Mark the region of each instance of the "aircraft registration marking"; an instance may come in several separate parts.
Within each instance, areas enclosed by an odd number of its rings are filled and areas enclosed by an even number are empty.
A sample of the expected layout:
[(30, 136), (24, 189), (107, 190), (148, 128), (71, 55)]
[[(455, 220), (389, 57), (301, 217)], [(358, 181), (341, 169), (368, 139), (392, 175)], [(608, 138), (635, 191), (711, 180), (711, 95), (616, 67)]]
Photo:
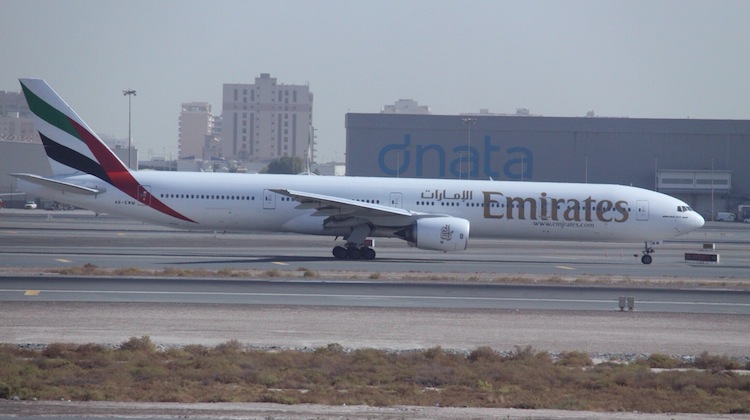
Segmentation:
[(40, 290), (26, 290), (24, 294), (26, 296), (37, 296), (40, 294)]

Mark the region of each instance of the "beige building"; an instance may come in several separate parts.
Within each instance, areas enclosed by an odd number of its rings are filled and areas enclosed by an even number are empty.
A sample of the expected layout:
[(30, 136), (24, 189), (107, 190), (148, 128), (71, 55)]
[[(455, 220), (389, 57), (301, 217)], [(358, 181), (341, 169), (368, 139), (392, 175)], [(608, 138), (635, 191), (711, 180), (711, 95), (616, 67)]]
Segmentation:
[(417, 101), (410, 99), (400, 99), (392, 105), (386, 105), (381, 109), (381, 113), (390, 114), (419, 114), (426, 115), (433, 114), (428, 106), (420, 106)]
[(292, 85), (278, 84), (276, 78), (272, 78), (269, 73), (262, 73), (253, 84), (223, 84), (222, 134), (221, 145), (222, 155), (226, 158), (252, 162), (266, 161), (285, 156), (294, 156), (305, 157), (308, 149), (308, 141), (312, 141), (311, 137), (313, 95), (307, 85)]
[(35, 141), (40, 141), (38, 134), (34, 128), (32, 115), (23, 95), (19, 92), (14, 92), (0, 91), (0, 140), (28, 142)]
[(206, 102), (191, 102), (182, 104), (179, 122), (178, 158), (183, 159), (192, 157), (196, 159), (206, 159), (210, 157), (206, 155), (207, 149), (211, 150), (211, 147), (214, 142), (214, 117), (211, 111), (211, 105)]

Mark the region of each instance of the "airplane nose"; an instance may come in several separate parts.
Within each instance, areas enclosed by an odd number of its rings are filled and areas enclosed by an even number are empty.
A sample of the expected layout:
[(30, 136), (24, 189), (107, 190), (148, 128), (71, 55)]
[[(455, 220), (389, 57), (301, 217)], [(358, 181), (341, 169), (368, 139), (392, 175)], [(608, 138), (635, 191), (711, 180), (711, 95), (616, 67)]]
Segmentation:
[(692, 211), (687, 214), (687, 217), (682, 218), (677, 221), (676, 229), (679, 235), (685, 234), (700, 228), (704, 225), (705, 221), (703, 217), (696, 212)]
[(692, 214), (690, 220), (694, 226), (693, 229), (698, 229), (704, 226), (705, 222), (705, 220), (701, 215), (696, 212), (692, 212)]
[(705, 225), (705, 220), (699, 213), (692, 211), (687, 219), (683, 219), (684, 221), (683, 229), (685, 233), (698, 229)]

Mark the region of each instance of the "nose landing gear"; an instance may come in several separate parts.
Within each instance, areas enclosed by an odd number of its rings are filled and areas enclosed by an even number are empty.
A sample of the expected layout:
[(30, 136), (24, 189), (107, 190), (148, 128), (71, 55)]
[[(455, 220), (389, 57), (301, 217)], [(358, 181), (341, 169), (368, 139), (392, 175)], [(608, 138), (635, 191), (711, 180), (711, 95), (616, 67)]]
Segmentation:
[(645, 248), (642, 252), (641, 262), (646, 265), (651, 264), (653, 260), (651, 254), (656, 253), (652, 245), (660, 245), (663, 241), (645, 241)]

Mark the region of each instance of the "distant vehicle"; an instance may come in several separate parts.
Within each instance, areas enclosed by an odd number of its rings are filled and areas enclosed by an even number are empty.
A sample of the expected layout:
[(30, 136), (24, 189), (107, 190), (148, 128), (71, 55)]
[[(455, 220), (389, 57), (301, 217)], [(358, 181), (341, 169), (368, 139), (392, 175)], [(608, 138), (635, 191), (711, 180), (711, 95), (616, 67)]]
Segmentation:
[(750, 218), (747, 218), (742, 221), (745, 223), (750, 223)]
[(18, 193), (0, 193), (0, 208), (2, 208), (6, 207), (6, 203), (3, 201), (2, 197), (11, 197), (10, 202), (12, 206), (12, 197), (17, 196), (24, 196), (27, 194), (24, 192), (20, 192)]
[(717, 215), (716, 221), (729, 222), (735, 222), (736, 220), (736, 215), (732, 213), (726, 212), (718, 212)]
[(24, 209), (36, 209), (37, 207), (37, 206), (36, 202), (32, 201), (27, 201), (24, 206)]

